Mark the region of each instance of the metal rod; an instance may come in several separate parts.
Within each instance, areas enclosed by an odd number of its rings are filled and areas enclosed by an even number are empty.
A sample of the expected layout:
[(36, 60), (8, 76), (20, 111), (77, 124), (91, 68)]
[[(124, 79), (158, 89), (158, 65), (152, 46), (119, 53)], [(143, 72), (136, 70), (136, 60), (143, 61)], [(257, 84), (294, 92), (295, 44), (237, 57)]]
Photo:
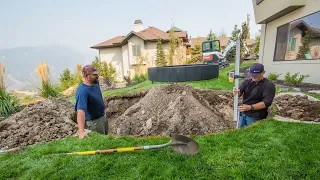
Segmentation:
[[(238, 76), (239, 76), (240, 62), (240, 40), (237, 40), (236, 43), (236, 53), (235, 70), (235, 77)], [(234, 98), (234, 121), (237, 121), (237, 128), (239, 128), (239, 116), (238, 101), (239, 103), (238, 99), (238, 97), (239, 99), (238, 94), (236, 94)], [(239, 78), (235, 78), (235, 88), (238, 89), (239, 89)]]

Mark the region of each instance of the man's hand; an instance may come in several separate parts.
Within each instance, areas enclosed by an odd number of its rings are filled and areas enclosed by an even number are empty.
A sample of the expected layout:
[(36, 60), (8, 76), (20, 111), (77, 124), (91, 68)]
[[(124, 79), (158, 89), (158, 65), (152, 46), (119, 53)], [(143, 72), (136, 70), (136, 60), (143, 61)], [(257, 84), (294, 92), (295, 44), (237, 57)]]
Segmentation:
[(87, 137), (87, 132), (83, 131), (79, 131), (78, 133), (79, 139), (83, 139)]
[(233, 95), (235, 96), (238, 92), (239, 97), (240, 95), (240, 90), (235, 88), (234, 86), (233, 91)]
[(241, 112), (249, 111), (251, 108), (251, 106), (249, 105), (245, 105), (245, 104), (241, 106), (239, 106), (240, 113)]

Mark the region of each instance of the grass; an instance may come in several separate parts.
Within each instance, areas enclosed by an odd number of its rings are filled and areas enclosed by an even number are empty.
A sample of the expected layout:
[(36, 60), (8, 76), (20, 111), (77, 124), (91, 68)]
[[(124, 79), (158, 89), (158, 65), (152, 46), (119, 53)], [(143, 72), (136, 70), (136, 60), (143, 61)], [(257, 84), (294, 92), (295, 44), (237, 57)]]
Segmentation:
[(51, 156), (52, 153), (92, 150), (165, 143), (169, 141), (168, 137), (158, 138), (139, 138), (123, 137), (117, 138), (91, 133), (87, 139), (79, 140), (75, 137), (70, 137), (65, 139), (26, 148), (24, 152), (17, 154), (6, 154), (0, 155), (0, 179), (320, 179), (320, 125), (316, 125), (300, 123), (292, 123), (269, 120), (259, 122), (247, 128), (194, 138), (200, 145), (200, 153), (194, 156), (186, 156), (175, 153), (169, 148), (155, 150), (87, 156)]
[[(199, 81), (189, 82), (183, 84), (189, 84), (196, 88), (208, 89), (225, 90), (230, 90), (234, 87), (234, 83), (230, 83), (227, 74), (235, 68), (233, 64), (231, 66), (224, 69), (220, 71), (219, 76), (219, 78), (215, 79)], [(133, 86), (125, 88), (105, 91), (103, 92), (103, 96), (110, 96), (123, 94), (128, 93), (132, 93), (150, 89), (154, 86), (166, 84), (169, 84), (167, 83), (156, 82), (152, 84), (152, 82), (148, 80)], [(242, 62), (241, 67), (247, 67), (252, 65), (255, 61), (247, 61), (243, 63)], [(67, 99), (70, 100), (68, 101), (75, 102), (75, 96), (73, 96)]]

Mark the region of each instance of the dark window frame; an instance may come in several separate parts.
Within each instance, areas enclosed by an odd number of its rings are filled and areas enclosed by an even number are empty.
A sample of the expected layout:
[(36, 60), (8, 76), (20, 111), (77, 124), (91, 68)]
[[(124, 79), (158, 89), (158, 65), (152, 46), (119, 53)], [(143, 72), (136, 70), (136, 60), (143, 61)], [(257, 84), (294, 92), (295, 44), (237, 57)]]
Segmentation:
[(256, 5), (258, 5), (262, 2), (264, 1), (262, 0), (256, 0)]

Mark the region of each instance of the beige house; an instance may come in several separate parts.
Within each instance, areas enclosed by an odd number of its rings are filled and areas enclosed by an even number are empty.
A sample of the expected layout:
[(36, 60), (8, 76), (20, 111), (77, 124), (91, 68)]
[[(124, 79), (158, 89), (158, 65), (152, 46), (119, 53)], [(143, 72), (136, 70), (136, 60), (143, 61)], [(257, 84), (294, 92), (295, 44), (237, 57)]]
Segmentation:
[[(163, 48), (166, 53), (169, 51), (169, 30), (165, 32), (155, 27), (149, 27), (145, 29), (144, 28), (141, 20), (136, 20), (134, 24), (133, 31), (129, 32), (126, 36), (118, 36), (108, 40), (100, 43), (91, 47), (92, 48), (99, 50), (99, 56), (101, 61), (111, 62), (117, 71), (117, 79), (122, 81), (124, 76), (128, 76), (129, 74), (134, 75), (135, 66), (140, 66), (141, 61), (139, 61), (139, 58), (143, 57), (147, 59), (147, 62), (142, 62), (145, 64), (145, 68), (151, 66), (155, 66), (156, 54), (156, 48), (158, 37), (162, 40), (163, 44)], [(188, 41), (188, 35), (186, 31), (183, 31), (175, 27), (172, 27), (175, 33), (175, 37), (179, 37), (183, 45), (187, 45)]]
[[(306, 82), (320, 84), (320, 4), (320, 0), (252, 0), (255, 14), (256, 24), (262, 24), (260, 45), (259, 62), (264, 63), (267, 73), (273, 72), (282, 73), (281, 80), (287, 72), (294, 73), (308, 74), (310, 77), (306, 79)], [(306, 53), (298, 55), (301, 48), (309, 50)]]

